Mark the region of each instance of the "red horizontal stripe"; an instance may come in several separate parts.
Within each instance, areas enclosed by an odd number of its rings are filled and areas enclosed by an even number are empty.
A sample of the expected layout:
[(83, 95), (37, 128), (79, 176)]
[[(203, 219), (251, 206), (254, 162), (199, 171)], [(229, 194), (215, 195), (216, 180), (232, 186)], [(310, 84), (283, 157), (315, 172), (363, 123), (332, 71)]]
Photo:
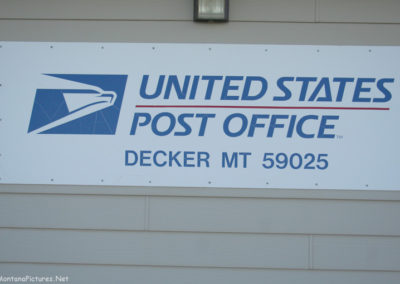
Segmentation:
[(210, 105), (136, 105), (137, 108), (209, 108), (232, 109), (300, 109), (323, 110), (390, 110), (390, 108), (378, 107), (324, 107), (302, 106), (242, 106)]

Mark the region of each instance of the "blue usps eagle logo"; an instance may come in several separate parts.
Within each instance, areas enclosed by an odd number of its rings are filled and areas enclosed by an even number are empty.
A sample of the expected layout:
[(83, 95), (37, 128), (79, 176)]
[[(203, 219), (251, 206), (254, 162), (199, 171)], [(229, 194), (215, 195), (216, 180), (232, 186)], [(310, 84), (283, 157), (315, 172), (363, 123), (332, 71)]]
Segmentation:
[(76, 74), (44, 74), (44, 75), (83, 84), (85, 88), (71, 89), (37, 89), (35, 97), (29, 126), (28, 133), (49, 134), (98, 134), (111, 135), (115, 134), (127, 79), (127, 75), (98, 75)]

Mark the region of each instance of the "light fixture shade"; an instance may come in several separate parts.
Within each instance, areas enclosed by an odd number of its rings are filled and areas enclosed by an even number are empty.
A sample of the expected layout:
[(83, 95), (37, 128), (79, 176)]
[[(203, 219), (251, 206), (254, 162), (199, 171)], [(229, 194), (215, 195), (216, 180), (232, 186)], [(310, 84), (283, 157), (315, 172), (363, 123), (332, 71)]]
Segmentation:
[(229, 13), (228, 14), (229, 8), (229, 0), (194, 0), (194, 21), (214, 21), (227, 22)]

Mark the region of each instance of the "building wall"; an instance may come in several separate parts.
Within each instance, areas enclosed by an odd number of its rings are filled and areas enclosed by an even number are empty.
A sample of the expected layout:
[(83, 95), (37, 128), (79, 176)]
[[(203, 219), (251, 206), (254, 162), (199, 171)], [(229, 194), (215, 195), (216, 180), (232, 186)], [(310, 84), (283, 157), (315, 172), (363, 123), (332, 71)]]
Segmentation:
[[(400, 191), (363, 191), (278, 189), (180, 188), (36, 185), (13, 185), (1, 184), (0, 189), (0, 276), (51, 276), (60, 275), (69, 276), (69, 283), (324, 283), (400, 283)], [(192, 0), (68, 0), (0, 0), (0, 41), (48, 41), (57, 49), (57, 42), (67, 41), (98, 42), (135, 42), (289, 44), (336, 45), (400, 45), (400, 2), (395, 0), (230, 0), (230, 22), (226, 24), (202, 24), (192, 22)]]

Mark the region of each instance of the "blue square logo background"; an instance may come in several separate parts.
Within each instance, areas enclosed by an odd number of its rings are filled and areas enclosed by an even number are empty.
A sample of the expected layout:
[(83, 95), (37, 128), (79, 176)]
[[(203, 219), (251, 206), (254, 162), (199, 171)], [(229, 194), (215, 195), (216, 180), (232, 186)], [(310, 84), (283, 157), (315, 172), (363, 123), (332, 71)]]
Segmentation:
[[(115, 134), (127, 79), (127, 75), (98, 75), (76, 74), (45, 74), (45, 75), (94, 86), (92, 90), (88, 85), (88, 89), (80, 90), (52, 89), (37, 89), (28, 130), (28, 133), (35, 131), (41, 134), (100, 134), (111, 135)], [(117, 96), (114, 103), (108, 107), (88, 114), (51, 128), (40, 131), (40, 128), (68, 116), (73, 112), (69, 111), (63, 95), (65, 92), (84, 93), (81, 95), (97, 93), (99, 88), (105, 92), (114, 92)]]

